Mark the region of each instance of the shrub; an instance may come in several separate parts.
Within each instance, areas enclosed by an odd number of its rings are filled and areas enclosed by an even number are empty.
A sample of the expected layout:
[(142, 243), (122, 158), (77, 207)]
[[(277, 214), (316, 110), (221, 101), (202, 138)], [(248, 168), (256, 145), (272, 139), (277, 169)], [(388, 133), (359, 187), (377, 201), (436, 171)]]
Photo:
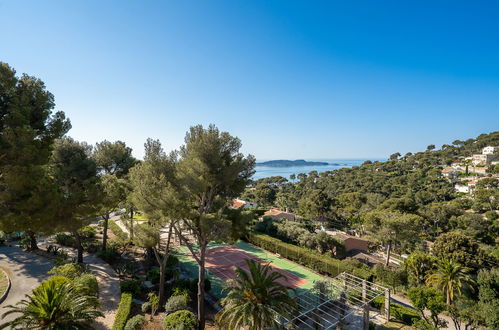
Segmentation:
[(143, 324), (147, 321), (143, 315), (135, 315), (134, 317), (130, 318), (127, 322), (125, 327), (124, 330), (138, 330), (142, 329)]
[(128, 241), (128, 234), (123, 231), (113, 220), (109, 220), (109, 228), (113, 233), (115, 235), (122, 240), (127, 241)]
[(78, 230), (78, 232), (80, 235), (82, 239), (90, 239), (95, 237), (97, 232), (95, 228), (91, 226), (85, 226)]
[(31, 246), (31, 242), (30, 238), (26, 236), (20, 240), (18, 244), (21, 249), (25, 250), (29, 250), (29, 249)]
[(64, 283), (70, 283), (71, 281), (67, 277), (61, 276), (52, 276), (46, 281), (49, 282), (55, 282), (57, 287), (63, 284)]
[(185, 310), (181, 310), (168, 315), (164, 318), (164, 329), (173, 330), (187, 330), (196, 329), (197, 325), (197, 321), (195, 316), (192, 312)]
[(318, 253), (317, 251), (286, 243), (276, 238), (274, 238), (264, 234), (252, 234), (248, 236), (250, 242), (262, 248), (271, 252), (277, 253), (283, 257), (289, 259), (314, 270), (320, 273), (335, 276), (343, 272), (347, 272), (365, 279), (369, 278), (372, 274), (368, 267), (364, 265), (357, 267), (351, 263), (336, 259), (323, 254)]
[(82, 245), (85, 251), (86, 251), (90, 253), (95, 253), (99, 251), (100, 249), (100, 244), (95, 242), (86, 242), (82, 244)]
[(127, 322), (130, 313), (132, 301), (132, 295), (129, 293), (122, 293), (120, 301), (117, 312), (116, 313), (115, 320), (113, 325), (112, 330), (123, 330)]
[[(198, 291), (198, 278), (195, 278), (190, 281), (190, 285), (189, 289), (192, 295), (195, 296), (197, 295)], [(211, 283), (209, 279), (207, 278), (205, 278), (204, 284), (205, 292), (209, 292), (211, 289)]]
[(107, 248), (106, 250), (102, 250), (97, 252), (96, 255), (100, 258), (106, 262), (111, 264), (115, 262), (118, 259), (119, 255), (117, 251), (113, 248)]
[(87, 273), (83, 274), (75, 279), (74, 280), (74, 285), (79, 289), (77, 290), (86, 295), (97, 296), (99, 291), (99, 288), (98, 283), (96, 278), (93, 274)]
[(80, 276), (84, 271), (84, 267), (78, 264), (73, 263), (69, 263), (63, 265), (52, 268), (49, 272), (49, 274), (66, 277), (67, 278), (71, 280), (73, 280)]
[(391, 316), (394, 318), (398, 320), (407, 325), (411, 325), (417, 321), (421, 319), (421, 318), (417, 312), (413, 310), (398, 304), (390, 303)]
[(187, 308), (190, 302), (190, 299), (188, 295), (182, 294), (184, 295), (171, 296), (167, 301), (165, 305), (165, 312), (170, 313)]
[(127, 280), (129, 281), (124, 281), (120, 282), (121, 293), (122, 292), (126, 292), (130, 293), (135, 296), (140, 294), (141, 290), (141, 281), (137, 280)]
[(76, 243), (75, 242), (75, 238), (72, 236), (65, 233), (58, 233), (55, 235), (55, 239), (58, 244), (65, 246), (71, 247), (75, 247)]

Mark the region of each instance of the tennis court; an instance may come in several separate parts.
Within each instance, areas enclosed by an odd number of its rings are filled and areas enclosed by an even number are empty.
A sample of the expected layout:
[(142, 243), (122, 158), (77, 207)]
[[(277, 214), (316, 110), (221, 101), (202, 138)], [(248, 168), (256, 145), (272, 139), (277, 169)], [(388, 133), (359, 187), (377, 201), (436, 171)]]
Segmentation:
[[(246, 263), (247, 258), (262, 264), (268, 264), (268, 262), (257, 257), (243, 250), (232, 245), (226, 245), (213, 248), (208, 250), (206, 256), (206, 267), (210, 273), (218, 277), (225, 282), (236, 278), (235, 273), (236, 268), (240, 268), (249, 273), (248, 265)], [(279, 283), (293, 288), (297, 288), (307, 284), (308, 281), (292, 273), (271, 264), (269, 264), (273, 271), (279, 272), (285, 277), (278, 280)]]

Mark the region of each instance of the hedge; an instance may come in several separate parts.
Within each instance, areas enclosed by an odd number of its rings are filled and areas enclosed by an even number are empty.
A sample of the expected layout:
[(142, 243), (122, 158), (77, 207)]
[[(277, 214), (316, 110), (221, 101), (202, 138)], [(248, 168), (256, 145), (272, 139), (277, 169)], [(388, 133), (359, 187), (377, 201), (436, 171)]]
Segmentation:
[(339, 260), (320, 253), (314, 250), (286, 243), (276, 238), (274, 238), (265, 234), (255, 233), (248, 234), (248, 240), (253, 244), (271, 252), (276, 253), (283, 257), (296, 262), (302, 265), (312, 269), (320, 273), (334, 277), (343, 272), (347, 272), (359, 277), (367, 279), (372, 276), (372, 272), (367, 268), (359, 268), (346, 261)]
[(116, 313), (115, 320), (113, 325), (112, 330), (123, 330), (127, 322), (130, 313), (132, 301), (132, 294), (128, 293), (122, 293), (120, 301), (117, 312)]
[[(421, 319), (419, 313), (413, 309), (404, 306), (400, 304), (391, 302), (390, 305), (390, 310), (391, 318), (399, 321), (407, 325), (411, 325), (415, 322)], [(380, 296), (375, 299), (371, 302), (371, 306), (379, 310), (384, 310), (384, 306), (385, 298), (384, 296)]]

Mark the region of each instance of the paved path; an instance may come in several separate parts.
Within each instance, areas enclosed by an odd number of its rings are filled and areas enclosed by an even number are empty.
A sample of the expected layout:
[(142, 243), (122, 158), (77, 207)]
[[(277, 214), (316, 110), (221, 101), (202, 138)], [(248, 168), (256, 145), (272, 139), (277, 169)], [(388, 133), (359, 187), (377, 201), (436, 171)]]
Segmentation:
[[(84, 253), (83, 258), (84, 263), (88, 265), (89, 270), (96, 275), (99, 286), (99, 290), (100, 310), (104, 313), (104, 317), (98, 318), (92, 327), (95, 329), (111, 329), (114, 322), (115, 314), (119, 304), (121, 294), (120, 291), (120, 283), (118, 277), (110, 265), (94, 255), (88, 253)], [(75, 249), (59, 246), (71, 257), (76, 256)], [(44, 249), (48, 244), (57, 245), (55, 242), (45, 242), (38, 245)]]
[[(0, 247), (0, 265), (7, 273), (11, 280), (12, 285), (6, 300), (0, 304), (0, 315), (6, 311), (5, 306), (16, 303), (22, 299), (42, 282), (50, 276), (46, 273), (54, 266), (52, 262), (45, 258), (37, 255), (25, 252), (17, 247)], [(0, 321), (0, 324), (13, 319), (17, 316), (11, 315)]]

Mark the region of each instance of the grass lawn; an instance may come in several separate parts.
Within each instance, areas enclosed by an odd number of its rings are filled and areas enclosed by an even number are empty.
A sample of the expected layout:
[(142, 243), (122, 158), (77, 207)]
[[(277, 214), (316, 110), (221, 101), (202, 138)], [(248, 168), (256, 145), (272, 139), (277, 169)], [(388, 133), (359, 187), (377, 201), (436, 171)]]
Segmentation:
[(5, 273), (1, 268), (0, 270), (0, 296), (2, 296), (7, 288), (8, 282), (8, 280)]

